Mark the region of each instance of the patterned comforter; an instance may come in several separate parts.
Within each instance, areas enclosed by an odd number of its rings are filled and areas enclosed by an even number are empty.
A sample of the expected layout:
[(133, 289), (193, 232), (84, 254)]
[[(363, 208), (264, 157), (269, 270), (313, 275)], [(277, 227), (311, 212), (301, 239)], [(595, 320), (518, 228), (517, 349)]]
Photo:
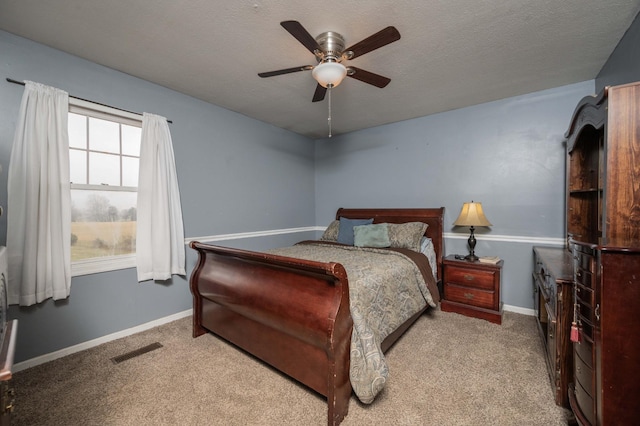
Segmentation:
[(338, 262), (344, 266), (348, 277), (351, 315), (354, 323), (351, 341), (350, 379), (354, 392), (363, 403), (371, 403), (384, 386), (388, 377), (388, 367), (380, 345), (383, 340), (403, 323), (427, 304), (436, 306), (429, 288), (436, 289), (435, 280), (426, 256), (404, 249), (376, 249), (307, 241), (291, 247), (269, 250), (270, 253), (291, 257), (323, 262)]

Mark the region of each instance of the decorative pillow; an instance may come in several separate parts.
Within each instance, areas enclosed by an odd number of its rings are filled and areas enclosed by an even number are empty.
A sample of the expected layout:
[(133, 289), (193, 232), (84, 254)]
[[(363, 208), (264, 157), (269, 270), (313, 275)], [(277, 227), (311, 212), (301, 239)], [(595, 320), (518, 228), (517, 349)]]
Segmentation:
[(372, 224), (373, 219), (349, 219), (341, 217), (339, 219), (339, 229), (338, 233), (337, 242), (344, 244), (350, 245), (354, 245), (354, 234), (353, 227), (355, 226)]
[(388, 227), (386, 223), (381, 224), (375, 224), (355, 226), (353, 227), (354, 233), (354, 245), (358, 247), (388, 247), (391, 245), (388, 232)]
[(336, 242), (338, 237), (339, 227), (339, 221), (337, 220), (333, 220), (329, 225), (324, 232), (321, 238), (322, 241), (329, 241)]
[(388, 231), (391, 244), (391, 247), (398, 248), (407, 248), (420, 253), (421, 244), (421, 240), (428, 226), (426, 223), (420, 222), (409, 222), (405, 223), (399, 224), (388, 223)]

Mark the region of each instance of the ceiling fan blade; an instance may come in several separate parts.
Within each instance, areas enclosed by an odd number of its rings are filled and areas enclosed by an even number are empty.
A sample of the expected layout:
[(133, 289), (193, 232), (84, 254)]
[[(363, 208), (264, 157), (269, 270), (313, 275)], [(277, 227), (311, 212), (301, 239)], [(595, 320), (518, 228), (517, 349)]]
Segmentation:
[(286, 30), (312, 53), (315, 55), (315, 50), (322, 50), (314, 38), (308, 32), (298, 21), (284, 21), (280, 23), (282, 27)]
[(324, 100), (327, 89), (319, 84), (317, 84), (312, 101), (313, 102), (318, 102)]
[(302, 71), (310, 70), (314, 67), (310, 65), (304, 65), (306, 66), (301, 66), (284, 69), (267, 72), (258, 73), (259, 76), (263, 78), (286, 74), (291, 73)]
[(375, 86), (381, 88), (383, 88), (387, 86), (391, 80), (388, 78), (365, 70), (351, 66), (349, 66), (347, 76)]
[(396, 28), (391, 25), (348, 48), (343, 51), (346, 52), (353, 52), (347, 55), (346, 59), (352, 59), (384, 46), (400, 39), (400, 34)]

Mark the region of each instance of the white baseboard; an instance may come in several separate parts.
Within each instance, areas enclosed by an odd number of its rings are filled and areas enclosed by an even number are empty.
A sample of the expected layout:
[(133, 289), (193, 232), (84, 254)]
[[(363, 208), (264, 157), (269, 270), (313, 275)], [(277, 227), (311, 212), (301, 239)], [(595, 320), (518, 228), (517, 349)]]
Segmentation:
[(34, 358), (14, 364), (12, 372), (17, 372), (78, 352), (118, 339), (132, 335), (164, 324), (192, 315), (193, 310), (189, 309), (184, 311), (124, 330), (85, 342)]
[(503, 311), (508, 311), (526, 315), (531, 316), (535, 316), (535, 312), (533, 309), (525, 308), (520, 307), (511, 305), (504, 305), (503, 303)]

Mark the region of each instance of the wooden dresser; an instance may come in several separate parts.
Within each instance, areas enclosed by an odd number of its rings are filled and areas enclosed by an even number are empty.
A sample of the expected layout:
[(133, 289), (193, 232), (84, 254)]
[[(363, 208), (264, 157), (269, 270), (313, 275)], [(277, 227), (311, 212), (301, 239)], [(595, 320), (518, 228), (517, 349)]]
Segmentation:
[(573, 278), (571, 254), (566, 248), (552, 247), (534, 247), (534, 271), (533, 275), (534, 297), (534, 307), (538, 329), (546, 352), (546, 362), (556, 404), (569, 408), (568, 387), (573, 375), (573, 350), (570, 339), (570, 330), (573, 313), (573, 301), (572, 292)]
[(597, 96), (586, 97), (578, 104), (567, 133), (567, 229), (569, 246), (572, 252), (573, 275), (576, 306), (577, 340), (573, 345), (574, 363), (572, 382), (569, 387), (569, 402), (578, 422), (583, 425), (640, 425), (640, 145), (640, 82), (607, 88)]

